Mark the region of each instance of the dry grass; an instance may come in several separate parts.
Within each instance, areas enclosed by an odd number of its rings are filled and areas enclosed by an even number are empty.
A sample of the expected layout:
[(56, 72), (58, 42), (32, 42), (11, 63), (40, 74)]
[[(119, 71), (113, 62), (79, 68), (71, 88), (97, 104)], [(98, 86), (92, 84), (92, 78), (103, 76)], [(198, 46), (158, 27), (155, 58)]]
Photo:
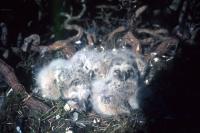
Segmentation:
[[(1, 115), (0, 122), (1, 120), (0, 129), (2, 133), (7, 132), (16, 132), (16, 128), (19, 127), (24, 132), (38, 133), (39, 132), (55, 132), (57, 133), (70, 131), (77, 132), (86, 132), (91, 133), (95, 132), (98, 133), (102, 132), (106, 133), (127, 132), (135, 132), (139, 130), (143, 130), (145, 123), (144, 118), (142, 115), (141, 111), (136, 110), (129, 116), (124, 116), (107, 117), (103, 117), (92, 112), (87, 112), (72, 110), (74, 111), (65, 111), (64, 108), (65, 102), (61, 100), (55, 102), (49, 101), (45, 101), (52, 107), (49, 111), (43, 114), (30, 110), (26, 107), (20, 104), (19, 103), (20, 96), (18, 95), (11, 94), (5, 98), (5, 102), (3, 110), (1, 111)], [(78, 113), (78, 117), (74, 115)]]

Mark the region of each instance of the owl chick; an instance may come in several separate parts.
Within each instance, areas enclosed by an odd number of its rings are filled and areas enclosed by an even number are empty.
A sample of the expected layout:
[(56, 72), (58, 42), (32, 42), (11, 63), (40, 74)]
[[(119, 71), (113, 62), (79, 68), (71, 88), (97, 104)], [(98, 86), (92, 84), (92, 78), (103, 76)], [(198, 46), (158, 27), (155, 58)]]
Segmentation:
[(139, 89), (138, 80), (139, 80), (138, 71), (136, 68), (131, 65), (124, 62), (121, 62), (123, 63), (117, 64), (111, 67), (109, 73), (107, 83), (108, 88), (113, 91), (115, 91), (116, 94), (126, 97), (126, 101), (128, 101), (129, 105), (134, 109), (138, 108), (137, 95)]
[(74, 64), (76, 63), (85, 73), (89, 74), (89, 76), (93, 79), (97, 79), (105, 77), (105, 76), (107, 73), (108, 68), (109, 64), (104, 60), (106, 56), (104, 55), (107, 55), (103, 52), (100, 52), (96, 50), (93, 50), (85, 48), (76, 53), (71, 59), (71, 60)]
[(132, 109), (138, 109), (137, 94), (138, 87), (135, 82), (136, 81), (124, 82), (117, 80), (113, 79), (115, 80), (104, 81), (104, 80), (93, 83), (92, 90), (91, 100), (93, 107), (94, 111), (95, 111), (100, 114), (108, 116), (123, 114), (129, 114)]
[(122, 114), (129, 114), (130, 112), (129, 108), (126, 106), (126, 102), (123, 96), (115, 93), (118, 91), (111, 91), (106, 84), (106, 82), (104, 80), (100, 81), (99, 80), (95, 82), (94, 81), (93, 86), (91, 98), (91, 101), (93, 108), (94, 111), (101, 115), (106, 116), (110, 116)]
[(82, 101), (87, 100), (87, 99), (90, 94), (90, 79), (86, 73), (85, 73), (80, 69), (78, 70), (74, 70), (72, 76), (71, 74), (70, 79), (66, 79), (63, 83), (65, 87), (62, 90), (62, 94), (64, 99), (77, 99), (78, 101)]
[(110, 62), (110, 66), (107, 74), (105, 79), (99, 80), (93, 83), (92, 88), (92, 95), (91, 97), (94, 110), (98, 113), (106, 116), (122, 114), (129, 114), (131, 110), (131, 108), (134, 109), (138, 108), (137, 96), (138, 84), (138, 78), (139, 80), (138, 72), (137, 68), (133, 65), (135, 63), (134, 60), (130, 60), (126, 58), (131, 58), (131, 56), (127, 56), (125, 59), (123, 56), (117, 56), (119, 55), (114, 56), (114, 53), (112, 57), (112, 62)]
[(132, 109), (138, 108), (137, 99), (138, 86), (139, 74), (137, 62), (135, 59), (135, 57), (130, 50), (122, 49), (124, 50), (118, 49), (120, 50), (99, 52), (94, 50), (84, 49), (79, 51), (69, 60), (59, 59), (53, 60), (50, 64), (46, 66), (39, 72), (37, 76), (36, 81), (41, 92), (44, 97), (55, 100), (61, 97), (69, 101), (73, 101), (73, 104), (78, 105), (82, 109), (86, 110), (86, 104), (89, 100), (91, 103), (94, 111), (100, 114), (105, 116), (109, 116), (123, 114), (129, 114)]
[(58, 83), (65, 79), (63, 79), (59, 77), (65, 69), (67, 69), (69, 62), (67, 60), (61, 59), (57, 59), (55, 60), (54, 60), (48, 65), (42, 68), (38, 74), (37, 74), (36, 78), (36, 82), (38, 86), (39, 91), (40, 90), (43, 97), (54, 100), (58, 99), (61, 95), (60, 90)]

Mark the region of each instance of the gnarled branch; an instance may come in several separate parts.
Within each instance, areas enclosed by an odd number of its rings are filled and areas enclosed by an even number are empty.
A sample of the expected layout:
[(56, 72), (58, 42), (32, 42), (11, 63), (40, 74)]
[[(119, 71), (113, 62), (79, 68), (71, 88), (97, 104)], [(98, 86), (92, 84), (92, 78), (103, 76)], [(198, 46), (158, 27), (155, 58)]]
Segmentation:
[(23, 85), (20, 83), (19, 82), (16, 76), (12, 67), (7, 64), (2, 60), (0, 58), (0, 74), (2, 74), (6, 83), (13, 89), (15, 93), (17, 93), (21, 94), (22, 98), (23, 98), (22, 103), (27, 106), (31, 109), (41, 112), (45, 112), (49, 110), (49, 107), (43, 103), (33, 97), (27, 93)]

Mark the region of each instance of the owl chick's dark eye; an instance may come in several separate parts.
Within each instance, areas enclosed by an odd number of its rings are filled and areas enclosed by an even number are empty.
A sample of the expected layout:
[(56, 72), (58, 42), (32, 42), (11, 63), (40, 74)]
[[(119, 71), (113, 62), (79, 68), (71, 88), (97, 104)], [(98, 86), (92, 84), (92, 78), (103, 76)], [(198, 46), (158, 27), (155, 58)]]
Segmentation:
[(129, 77), (133, 77), (134, 75), (134, 70), (133, 69), (129, 69), (127, 72), (127, 74)]
[(134, 77), (134, 73), (133, 69), (129, 69), (129, 70), (121, 72), (119, 75), (120, 80), (125, 81), (130, 78), (133, 78)]
[(89, 75), (90, 79), (94, 79), (95, 75), (94, 71), (90, 70), (89, 73)]
[(120, 74), (120, 70), (114, 70), (114, 75), (119, 75)]
[(112, 98), (112, 96), (103, 96), (101, 99), (101, 101), (105, 104), (109, 104), (111, 102)]
[(55, 78), (53, 81), (53, 84), (57, 84), (58, 82)]
[(80, 80), (78, 79), (76, 79), (72, 81), (70, 85), (70, 86), (74, 85), (77, 86), (80, 82)]

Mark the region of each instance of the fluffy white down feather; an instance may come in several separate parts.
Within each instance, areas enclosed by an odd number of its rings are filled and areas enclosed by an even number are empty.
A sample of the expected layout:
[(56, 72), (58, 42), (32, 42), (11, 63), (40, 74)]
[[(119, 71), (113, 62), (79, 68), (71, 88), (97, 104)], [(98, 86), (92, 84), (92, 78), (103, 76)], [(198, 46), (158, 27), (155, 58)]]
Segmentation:
[[(94, 110), (99, 114), (107, 116), (122, 114), (126, 114), (130, 113), (130, 107), (134, 109), (138, 108), (137, 96), (139, 75), (138, 77), (139, 69), (137, 63), (136, 58), (130, 50), (124, 49), (119, 49), (115, 51), (110, 51), (112, 50), (100, 52), (94, 50), (84, 49), (79, 51), (69, 60), (61, 59), (57, 59), (53, 60), (50, 64), (42, 68), (40, 72), (38, 73), (36, 78), (36, 82), (41, 93), (43, 97), (54, 100), (61, 98), (69, 100), (74, 100), (79, 103), (82, 104), (86, 101), (90, 101)], [(86, 107), (83, 104), (79, 107)], [(129, 104), (129, 106), (126, 105)]]

